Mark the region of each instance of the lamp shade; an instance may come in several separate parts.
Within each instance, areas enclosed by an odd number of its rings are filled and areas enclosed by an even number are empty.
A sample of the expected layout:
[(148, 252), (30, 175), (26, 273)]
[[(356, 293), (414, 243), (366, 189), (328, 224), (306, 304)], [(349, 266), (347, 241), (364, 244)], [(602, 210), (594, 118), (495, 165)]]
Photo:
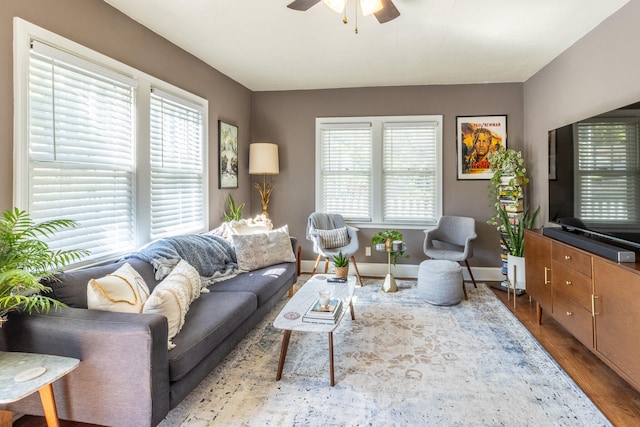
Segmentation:
[(250, 143), (249, 164), (249, 174), (261, 174), (270, 175), (279, 173), (278, 145), (271, 143)]
[(361, 9), (364, 16), (367, 16), (373, 13), (380, 11), (383, 7), (381, 0), (360, 0)]

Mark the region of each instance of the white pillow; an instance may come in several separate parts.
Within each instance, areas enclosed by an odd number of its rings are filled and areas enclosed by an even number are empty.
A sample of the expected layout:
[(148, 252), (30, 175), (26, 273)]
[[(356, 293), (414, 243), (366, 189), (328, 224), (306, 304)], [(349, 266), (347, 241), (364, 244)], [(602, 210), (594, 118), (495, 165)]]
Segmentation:
[[(191, 303), (201, 295), (201, 280), (199, 273), (188, 262), (181, 260), (173, 269), (165, 279), (156, 286), (144, 305), (143, 312), (145, 313), (160, 314), (166, 317), (168, 321), (168, 348), (171, 349), (175, 347), (172, 340), (180, 331), (184, 324), (186, 315)], [(202, 291), (208, 292), (206, 288)]]
[(342, 247), (348, 245), (349, 241), (348, 232), (346, 227), (339, 228), (330, 230), (316, 230), (320, 238), (321, 246), (326, 249), (330, 249)]
[(144, 304), (149, 296), (149, 289), (143, 278), (140, 275), (129, 263), (125, 263), (118, 270), (99, 279), (91, 279), (88, 284), (87, 289), (87, 305), (89, 309), (117, 312), (121, 312), (140, 313)]
[(232, 235), (232, 240), (237, 258), (238, 268), (245, 271), (250, 271), (276, 264), (284, 262), (295, 262), (296, 260), (292, 248), (287, 225), (270, 232), (246, 235)]

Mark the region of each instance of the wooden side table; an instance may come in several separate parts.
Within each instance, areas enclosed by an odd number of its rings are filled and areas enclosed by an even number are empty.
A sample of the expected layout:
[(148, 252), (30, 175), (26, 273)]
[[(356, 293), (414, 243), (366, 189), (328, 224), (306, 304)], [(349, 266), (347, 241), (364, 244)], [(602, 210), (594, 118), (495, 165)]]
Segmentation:
[[(39, 392), (47, 424), (50, 427), (59, 427), (59, 422), (53, 392), (52, 383), (61, 378), (77, 367), (80, 361), (78, 359), (58, 356), (31, 353), (9, 352), (0, 352), (0, 404), (6, 404), (17, 401), (37, 391)], [(11, 427), (12, 417), (11, 412), (0, 410), (0, 427)]]

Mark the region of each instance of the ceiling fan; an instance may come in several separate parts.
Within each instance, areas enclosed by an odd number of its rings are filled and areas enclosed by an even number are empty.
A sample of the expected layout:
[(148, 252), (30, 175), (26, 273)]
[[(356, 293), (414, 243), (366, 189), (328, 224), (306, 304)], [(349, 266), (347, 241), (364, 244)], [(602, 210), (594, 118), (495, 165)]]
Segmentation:
[[(365, 16), (373, 13), (374, 15), (381, 24), (388, 22), (400, 16), (400, 13), (391, 0), (355, 0), (360, 3), (363, 13)], [(307, 10), (321, 1), (324, 1), (330, 8), (339, 13), (346, 9), (347, 0), (295, 0), (286, 6), (294, 10), (303, 11)], [(346, 15), (342, 22), (346, 23)]]

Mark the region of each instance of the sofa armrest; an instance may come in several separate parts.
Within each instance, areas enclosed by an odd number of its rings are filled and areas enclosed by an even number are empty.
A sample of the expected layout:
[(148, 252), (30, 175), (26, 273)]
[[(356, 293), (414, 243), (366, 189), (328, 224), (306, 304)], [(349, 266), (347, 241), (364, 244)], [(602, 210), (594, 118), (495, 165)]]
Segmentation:
[[(170, 409), (167, 338), (168, 330), (166, 318), (160, 315), (107, 312), (66, 307), (52, 310), (47, 314), (32, 314), (12, 313), (0, 332), (0, 350), (51, 354), (76, 358), (81, 360), (79, 367), (53, 385), (59, 418), (103, 425), (157, 425)], [(43, 414), (40, 402), (36, 394), (5, 407), (13, 411), (37, 415)]]

